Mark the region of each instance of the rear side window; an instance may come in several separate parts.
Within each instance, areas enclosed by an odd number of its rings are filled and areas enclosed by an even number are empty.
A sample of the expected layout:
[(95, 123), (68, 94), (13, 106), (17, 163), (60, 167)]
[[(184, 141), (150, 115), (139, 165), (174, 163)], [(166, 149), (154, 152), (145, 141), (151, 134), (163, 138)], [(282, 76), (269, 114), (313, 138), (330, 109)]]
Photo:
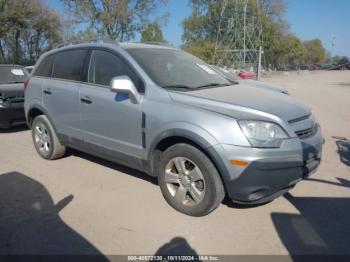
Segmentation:
[(142, 85), (142, 81), (130, 67), (130, 66), (123, 61), (123, 60), (109, 52), (101, 50), (93, 50), (90, 61), (90, 65), (88, 75), (88, 82), (91, 83), (100, 85), (109, 86), (110, 82), (113, 77), (127, 75), (132, 81), (139, 91)]
[(52, 70), (53, 64), (53, 62), (55, 57), (54, 55), (50, 55), (50, 56), (44, 58), (42, 62), (39, 64), (37, 69), (35, 70), (34, 75), (34, 76), (51, 77)]
[(74, 50), (64, 51), (57, 54), (54, 63), (52, 76), (53, 78), (64, 79), (69, 80), (80, 81), (80, 76), (82, 68), (86, 54), (86, 50), (79, 49), (81, 50)]

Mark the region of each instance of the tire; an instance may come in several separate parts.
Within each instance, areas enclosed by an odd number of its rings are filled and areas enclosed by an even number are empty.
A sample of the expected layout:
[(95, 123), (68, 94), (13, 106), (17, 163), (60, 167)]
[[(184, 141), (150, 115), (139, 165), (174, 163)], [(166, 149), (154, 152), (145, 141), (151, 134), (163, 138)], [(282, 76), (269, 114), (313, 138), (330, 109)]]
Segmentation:
[(34, 120), (32, 126), (32, 137), (35, 148), (38, 153), (41, 157), (45, 159), (52, 160), (57, 159), (61, 157), (65, 154), (66, 147), (61, 144), (58, 138), (52, 125), (48, 119), (45, 115), (38, 115)]
[(181, 143), (171, 146), (161, 154), (158, 169), (158, 180), (162, 194), (170, 206), (179, 211), (185, 214), (198, 217), (207, 215), (219, 206), (223, 200), (225, 195), (224, 187), (218, 172), (211, 160), (200, 150), (195, 147), (188, 144)]

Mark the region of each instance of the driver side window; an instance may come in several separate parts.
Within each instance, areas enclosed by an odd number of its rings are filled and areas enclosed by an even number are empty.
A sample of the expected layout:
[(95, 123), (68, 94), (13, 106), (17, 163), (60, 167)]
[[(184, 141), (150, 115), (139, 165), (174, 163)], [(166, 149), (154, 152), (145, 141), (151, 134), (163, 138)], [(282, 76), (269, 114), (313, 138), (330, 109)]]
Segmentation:
[(123, 60), (109, 52), (101, 50), (93, 50), (91, 56), (90, 60), (90, 64), (88, 74), (88, 82), (94, 84), (102, 85), (108, 87), (112, 78), (115, 77), (125, 75), (131, 79), (138, 90), (142, 82), (139, 78), (127, 64)]

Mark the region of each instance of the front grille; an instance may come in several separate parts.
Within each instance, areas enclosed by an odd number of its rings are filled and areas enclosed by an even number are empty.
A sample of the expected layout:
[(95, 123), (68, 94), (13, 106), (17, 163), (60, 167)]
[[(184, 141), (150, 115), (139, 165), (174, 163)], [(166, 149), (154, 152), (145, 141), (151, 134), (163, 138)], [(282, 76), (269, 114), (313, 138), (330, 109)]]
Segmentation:
[(289, 124), (291, 124), (302, 121), (307, 119), (312, 115), (310, 114), (307, 115), (293, 119), (288, 121)]
[(312, 136), (317, 132), (318, 126), (316, 123), (313, 127), (306, 129), (298, 131), (295, 132), (296, 135), (301, 139), (305, 139)]

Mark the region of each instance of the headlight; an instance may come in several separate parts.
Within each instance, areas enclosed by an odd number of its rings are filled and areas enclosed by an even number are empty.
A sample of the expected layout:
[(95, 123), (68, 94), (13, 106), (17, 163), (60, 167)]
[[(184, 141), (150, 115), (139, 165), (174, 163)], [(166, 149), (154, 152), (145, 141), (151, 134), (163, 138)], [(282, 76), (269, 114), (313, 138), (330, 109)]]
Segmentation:
[(277, 124), (269, 122), (260, 121), (246, 120), (240, 120), (238, 122), (243, 132), (253, 147), (272, 148), (276, 148), (281, 146), (282, 141), (288, 137), (287, 133)]

